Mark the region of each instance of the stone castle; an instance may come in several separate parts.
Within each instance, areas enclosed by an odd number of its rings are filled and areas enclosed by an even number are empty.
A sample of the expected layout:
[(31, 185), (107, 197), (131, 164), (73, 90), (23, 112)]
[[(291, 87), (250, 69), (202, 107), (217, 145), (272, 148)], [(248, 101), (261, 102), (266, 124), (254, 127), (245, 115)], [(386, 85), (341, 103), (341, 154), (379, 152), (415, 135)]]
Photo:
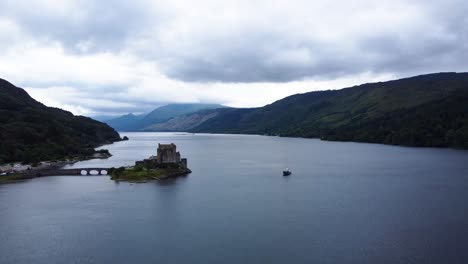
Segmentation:
[(187, 158), (181, 158), (180, 152), (178, 152), (175, 143), (169, 144), (158, 144), (157, 152), (157, 156), (152, 156), (148, 159), (145, 159), (141, 161), (137, 161), (135, 165), (142, 165), (147, 168), (177, 167), (187, 169)]

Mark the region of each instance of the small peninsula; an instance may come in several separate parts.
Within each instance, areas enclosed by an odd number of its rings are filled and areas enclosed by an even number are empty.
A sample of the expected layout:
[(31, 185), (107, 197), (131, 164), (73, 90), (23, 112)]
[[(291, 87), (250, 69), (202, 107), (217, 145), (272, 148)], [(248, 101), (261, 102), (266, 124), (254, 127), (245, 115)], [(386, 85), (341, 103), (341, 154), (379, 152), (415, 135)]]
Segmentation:
[(181, 158), (180, 152), (178, 152), (175, 143), (170, 144), (158, 144), (157, 152), (157, 156), (152, 156), (147, 159), (135, 162), (135, 166), (128, 168), (123, 167), (117, 168), (111, 168), (109, 171), (112, 180), (118, 181), (141, 182), (146, 182), (152, 180), (161, 180), (186, 175), (192, 172), (187, 166), (187, 158)]

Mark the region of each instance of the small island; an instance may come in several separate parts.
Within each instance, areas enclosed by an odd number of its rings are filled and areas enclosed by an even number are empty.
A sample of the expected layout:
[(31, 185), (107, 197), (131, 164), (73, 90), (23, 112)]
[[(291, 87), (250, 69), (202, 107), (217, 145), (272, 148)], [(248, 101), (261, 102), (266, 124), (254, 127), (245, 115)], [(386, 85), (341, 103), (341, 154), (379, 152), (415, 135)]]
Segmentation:
[(158, 144), (157, 155), (140, 161), (136, 161), (134, 167), (127, 168), (123, 167), (117, 168), (111, 168), (109, 171), (112, 180), (118, 181), (141, 182), (146, 182), (152, 180), (161, 180), (186, 175), (192, 172), (187, 166), (187, 158), (181, 158), (180, 152), (178, 152), (175, 143), (170, 144)]

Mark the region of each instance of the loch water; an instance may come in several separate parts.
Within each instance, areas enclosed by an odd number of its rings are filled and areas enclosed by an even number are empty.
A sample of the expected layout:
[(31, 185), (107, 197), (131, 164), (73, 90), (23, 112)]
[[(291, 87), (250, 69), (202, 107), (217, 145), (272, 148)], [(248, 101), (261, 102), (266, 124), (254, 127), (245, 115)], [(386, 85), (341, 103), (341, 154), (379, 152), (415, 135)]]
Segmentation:
[[(113, 155), (110, 159), (78, 162), (70, 167), (106, 167), (132, 165), (135, 161), (155, 154), (158, 143), (175, 143), (193, 171), (190, 175), (175, 179), (138, 184), (112, 182), (108, 176), (59, 176), (38, 178), (19, 183), (0, 185), (0, 263), (217, 263), (468, 263), (468, 151), (445, 149), (398, 147), (375, 144), (329, 142), (312, 139), (288, 138), (246, 135), (185, 134), (181, 133), (121, 133), (131, 139), (106, 146)], [(288, 177), (281, 176), (286, 166), (294, 173)]]

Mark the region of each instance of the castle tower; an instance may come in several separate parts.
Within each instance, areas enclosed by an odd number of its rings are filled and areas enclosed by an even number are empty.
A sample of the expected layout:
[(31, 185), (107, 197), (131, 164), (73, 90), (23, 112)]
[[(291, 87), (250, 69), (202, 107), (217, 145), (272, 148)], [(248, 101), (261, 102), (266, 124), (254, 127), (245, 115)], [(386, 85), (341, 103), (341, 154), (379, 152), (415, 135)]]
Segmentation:
[(176, 149), (176, 145), (173, 143), (169, 144), (158, 144), (157, 155), (156, 159), (158, 163), (162, 164), (163, 163), (179, 163), (180, 161), (180, 154)]

